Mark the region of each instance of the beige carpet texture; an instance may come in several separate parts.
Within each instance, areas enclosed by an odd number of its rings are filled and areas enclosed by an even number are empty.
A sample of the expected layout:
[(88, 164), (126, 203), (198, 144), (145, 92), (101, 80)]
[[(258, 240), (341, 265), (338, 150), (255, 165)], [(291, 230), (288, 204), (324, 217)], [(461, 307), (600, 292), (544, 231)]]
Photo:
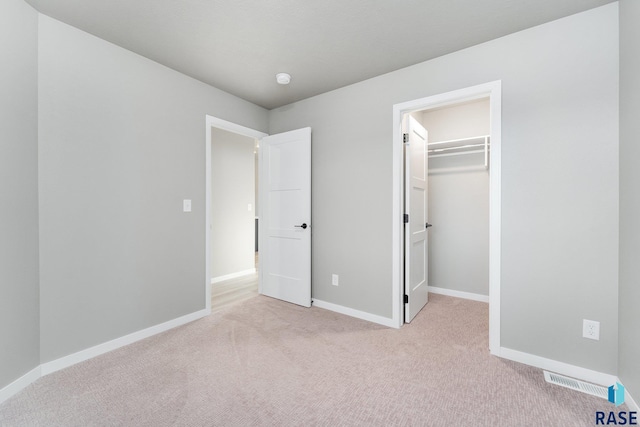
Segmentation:
[(0, 405), (0, 426), (413, 426), (594, 426), (596, 411), (629, 410), (624, 406), (617, 408), (605, 400), (546, 383), (541, 370), (488, 355), (488, 304), (431, 294), (430, 301), (412, 323), (395, 330), (317, 308), (307, 309), (261, 296), (255, 297), (204, 318), (47, 376), (39, 380)]

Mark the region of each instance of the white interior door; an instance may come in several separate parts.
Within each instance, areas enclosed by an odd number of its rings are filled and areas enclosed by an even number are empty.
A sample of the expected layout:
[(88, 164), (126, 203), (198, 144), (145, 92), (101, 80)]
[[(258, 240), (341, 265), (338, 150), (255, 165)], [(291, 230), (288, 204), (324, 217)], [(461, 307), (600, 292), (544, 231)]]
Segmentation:
[(412, 117), (408, 115), (405, 124), (405, 254), (405, 322), (409, 323), (428, 302), (428, 229), (430, 225), (427, 220), (428, 204), (428, 145), (428, 135), (426, 129)]
[(264, 137), (260, 143), (260, 163), (261, 185), (259, 189), (261, 212), (259, 232), (260, 246), (260, 267), (259, 286), (261, 294), (307, 307), (311, 306), (311, 128), (306, 128)]

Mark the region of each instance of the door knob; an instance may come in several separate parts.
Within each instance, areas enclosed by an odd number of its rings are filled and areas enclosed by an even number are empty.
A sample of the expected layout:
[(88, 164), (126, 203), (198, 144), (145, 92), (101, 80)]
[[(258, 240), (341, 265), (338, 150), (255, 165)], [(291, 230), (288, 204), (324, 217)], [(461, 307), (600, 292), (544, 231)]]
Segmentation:
[(427, 222), (425, 225), (425, 228), (428, 228), (432, 226), (433, 225)]
[(293, 227), (305, 229), (308, 227), (306, 223), (301, 224), (303, 225), (296, 225)]

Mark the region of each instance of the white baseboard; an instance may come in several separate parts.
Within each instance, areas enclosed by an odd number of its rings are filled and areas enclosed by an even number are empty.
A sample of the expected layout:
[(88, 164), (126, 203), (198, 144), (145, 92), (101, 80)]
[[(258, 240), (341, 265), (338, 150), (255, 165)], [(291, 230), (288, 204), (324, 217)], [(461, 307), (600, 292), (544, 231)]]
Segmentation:
[(379, 324), (387, 327), (398, 328), (393, 321), (393, 319), (380, 316), (346, 307), (316, 299), (313, 299), (312, 305), (316, 307), (325, 309), (360, 319)]
[(0, 404), (8, 399), (41, 377), (89, 359), (160, 333), (199, 319), (210, 313), (205, 309), (153, 326), (78, 352), (40, 365), (33, 369), (29, 372), (0, 390)]
[(614, 375), (603, 373), (538, 356), (506, 348), (501, 347), (498, 356), (507, 359), (553, 372), (574, 378), (608, 387), (614, 385), (618, 378)]
[(46, 375), (106, 353), (149, 337), (185, 324), (201, 318), (207, 315), (207, 309), (189, 314), (127, 335), (95, 346), (64, 357), (42, 364), (41, 369), (42, 376)]
[(256, 268), (251, 268), (253, 269), (249, 269), (225, 275), (212, 278), (211, 279), (211, 284), (213, 284), (227, 280), (228, 280), (256, 273)]
[(489, 303), (489, 296), (485, 295), (454, 290), (438, 287), (428, 286), (428, 291), (435, 294), (439, 294), (449, 296), (471, 300)]
[(29, 385), (34, 382), (41, 377), (41, 366), (36, 367), (21, 377), (17, 379), (11, 383), (0, 390), (0, 404), (19, 392)]

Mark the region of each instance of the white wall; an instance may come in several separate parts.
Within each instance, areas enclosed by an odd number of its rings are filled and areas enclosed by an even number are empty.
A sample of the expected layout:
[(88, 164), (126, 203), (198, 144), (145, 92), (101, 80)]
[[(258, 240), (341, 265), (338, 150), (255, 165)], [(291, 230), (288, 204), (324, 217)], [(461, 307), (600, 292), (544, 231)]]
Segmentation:
[(421, 121), (424, 126), (428, 126), (430, 142), (444, 141), (449, 140), (486, 135), (490, 133), (489, 97), (460, 104), (423, 111), (421, 115)]
[[(434, 225), (429, 230), (429, 285), (437, 287), (483, 295), (489, 295), (489, 172), (483, 168), (484, 162), (484, 154), (468, 154), (448, 157), (433, 157), (429, 159), (429, 201), (428, 220)], [(469, 103), (426, 111), (421, 115), (422, 123), (429, 133), (429, 142), (436, 142), (490, 134), (489, 99), (482, 99)]]
[(37, 50), (37, 12), (21, 0), (1, 0), (0, 5), (0, 335), (0, 389), (39, 365), (38, 227), (37, 146)]
[[(255, 268), (255, 156), (254, 152), (255, 140), (251, 138), (214, 128), (212, 132), (212, 151), (211, 167), (212, 171), (211, 248), (211, 277), (215, 278), (249, 270)], [(251, 210), (247, 209), (250, 203)]]
[(621, 0), (620, 5), (620, 299), (619, 311), (620, 331), (619, 362), (619, 377), (638, 403), (640, 398), (640, 341), (638, 335), (640, 328), (640, 262), (640, 193), (637, 188), (640, 181), (640, 145), (638, 140), (640, 133), (640, 123), (637, 118), (640, 107), (640, 26), (640, 2), (633, 0)]
[[(46, 16), (39, 15), (39, 179), (41, 287), (41, 363), (46, 362), (92, 346), (205, 308), (205, 285), (209, 280), (205, 272), (205, 186), (206, 114), (260, 130), (267, 129), (267, 111)], [(182, 213), (182, 199), (192, 199), (192, 213)]]
[[(273, 110), (270, 116), (270, 133), (311, 126), (313, 130), (313, 298), (391, 318), (392, 214), (392, 108), (395, 104), (496, 80), (502, 80), (502, 318), (501, 339), (504, 347), (611, 374), (617, 372), (618, 160), (618, 7), (615, 3), (562, 19)], [(601, 321), (601, 341), (581, 338), (583, 318)], [(331, 286), (331, 273), (340, 273), (340, 287)]]

